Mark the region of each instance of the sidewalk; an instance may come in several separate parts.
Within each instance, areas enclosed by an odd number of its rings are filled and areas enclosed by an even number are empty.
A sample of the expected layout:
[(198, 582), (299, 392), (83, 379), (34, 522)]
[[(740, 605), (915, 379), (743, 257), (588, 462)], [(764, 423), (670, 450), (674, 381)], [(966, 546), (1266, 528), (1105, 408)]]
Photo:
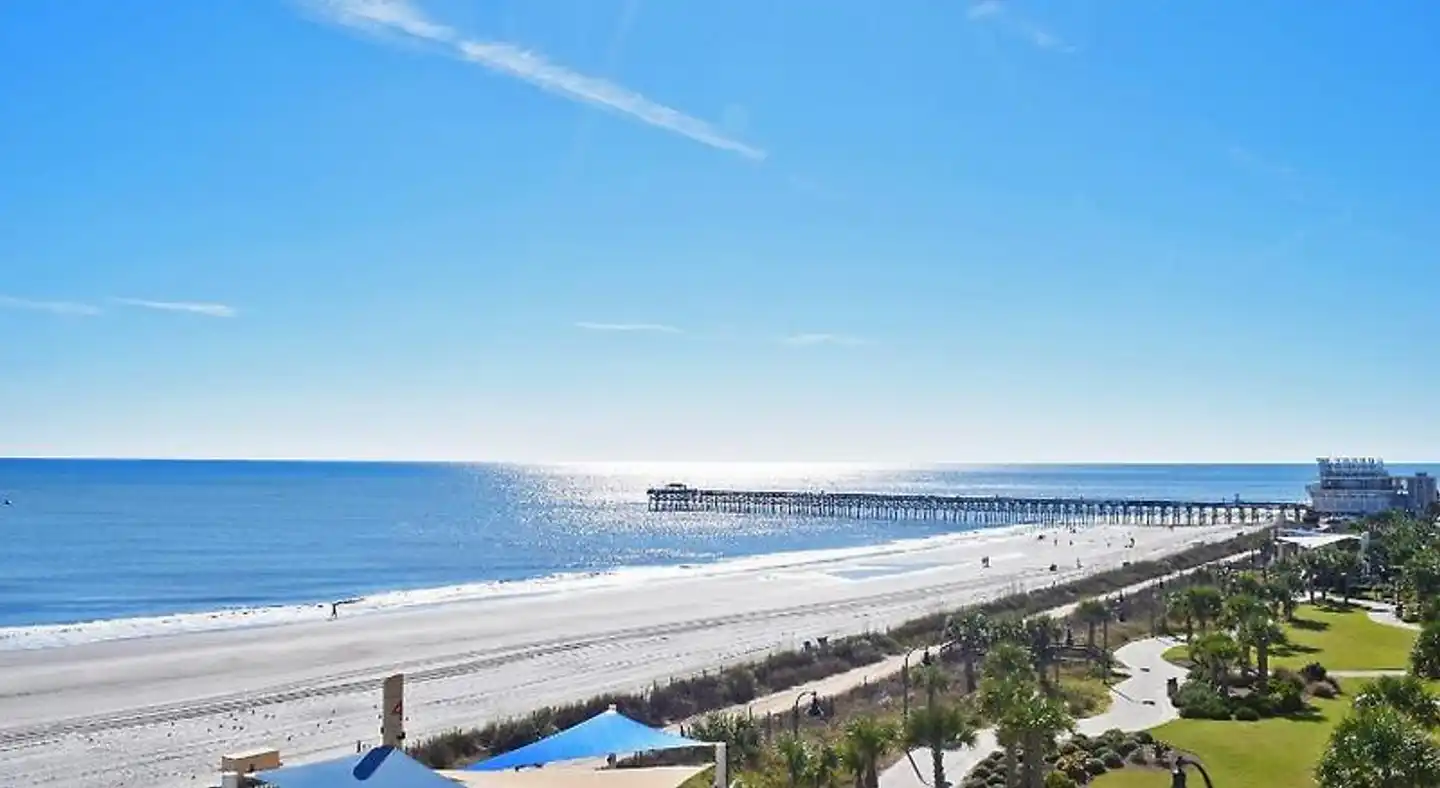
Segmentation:
[[(1152, 728), (1178, 718), (1178, 712), (1169, 700), (1166, 684), (1169, 678), (1182, 679), (1186, 673), (1184, 669), (1162, 659), (1163, 652), (1179, 642), (1171, 638), (1151, 638), (1126, 644), (1115, 652), (1116, 659), (1131, 676), (1112, 688), (1112, 704), (1109, 710), (1099, 715), (1077, 721), (1076, 731), (1093, 737), (1113, 728), (1128, 732)], [(943, 759), (947, 780), (956, 785), (992, 751), (999, 748), (992, 728), (980, 731), (975, 746), (945, 752)], [(908, 760), (902, 759), (881, 774), (880, 785), (884, 788), (930, 788), (928, 783), (930, 756), (928, 747), (911, 751), (910, 756), (926, 777), (919, 776)]]
[(1388, 603), (1365, 600), (1352, 600), (1351, 604), (1367, 609), (1369, 618), (1377, 623), (1385, 625), (1418, 631), (1422, 628), (1418, 624), (1404, 621), (1396, 616), (1394, 606)]
[[(859, 667), (846, 672), (757, 698), (751, 702), (701, 714), (666, 727), (668, 731), (677, 732), (680, 725), (687, 725), (712, 713), (731, 714), (751, 714), (758, 716), (792, 712), (797, 696), (813, 690), (824, 698), (846, 693), (869, 682), (887, 678), (900, 672), (905, 658), (903, 654), (888, 657), (876, 663)], [(1205, 568), (1232, 563), (1248, 556), (1246, 552), (1141, 582), (1110, 592), (1108, 596), (1120, 593), (1130, 594), (1153, 586), (1160, 582), (1174, 580)], [(1077, 602), (1044, 611), (1047, 615), (1058, 617), (1069, 615), (1078, 606)], [(1073, 582), (1081, 577), (1065, 577), (1064, 582)], [(989, 598), (980, 598), (977, 603), (993, 601)], [(920, 649), (916, 649), (913, 661), (917, 660)]]

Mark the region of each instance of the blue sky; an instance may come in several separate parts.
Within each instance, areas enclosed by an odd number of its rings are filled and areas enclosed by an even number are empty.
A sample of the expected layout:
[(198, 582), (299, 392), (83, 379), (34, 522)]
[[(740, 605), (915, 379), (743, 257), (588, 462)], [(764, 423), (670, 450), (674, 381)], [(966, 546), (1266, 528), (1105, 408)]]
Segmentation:
[(559, 0), (212, 0), (147, 6), (98, 0), (12, 0), (0, 19), (0, 455), (413, 458), (545, 460), (1143, 461), (1307, 461), (1318, 453), (1379, 454), (1396, 461), (1437, 460), (1437, 245), (1440, 7), (1428, 3), (1172, 2), (1101, 0), (962, 2)]

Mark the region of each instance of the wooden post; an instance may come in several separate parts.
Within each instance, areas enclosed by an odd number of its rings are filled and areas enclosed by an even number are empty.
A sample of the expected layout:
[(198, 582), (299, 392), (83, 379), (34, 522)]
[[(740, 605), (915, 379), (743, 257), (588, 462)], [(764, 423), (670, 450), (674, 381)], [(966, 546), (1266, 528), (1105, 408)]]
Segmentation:
[(405, 738), (404, 725), (403, 674), (396, 674), (385, 678), (382, 693), (382, 724), (381, 729), (382, 745), (397, 748), (403, 747)]

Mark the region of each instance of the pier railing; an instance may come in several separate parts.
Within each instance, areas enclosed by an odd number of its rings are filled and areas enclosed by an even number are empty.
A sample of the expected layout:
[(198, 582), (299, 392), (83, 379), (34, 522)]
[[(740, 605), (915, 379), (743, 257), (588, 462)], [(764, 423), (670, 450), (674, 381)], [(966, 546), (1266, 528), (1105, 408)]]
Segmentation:
[(1290, 501), (1194, 501), (1147, 499), (1110, 499), (971, 496), (907, 495), (901, 494), (708, 489), (684, 487), (664, 487), (647, 490), (649, 509), (656, 512), (701, 512), (832, 517), (866, 519), (941, 520), (982, 524), (1099, 522), (1113, 524), (1160, 525), (1263, 524), (1282, 518), (1299, 521), (1309, 513), (1308, 504)]

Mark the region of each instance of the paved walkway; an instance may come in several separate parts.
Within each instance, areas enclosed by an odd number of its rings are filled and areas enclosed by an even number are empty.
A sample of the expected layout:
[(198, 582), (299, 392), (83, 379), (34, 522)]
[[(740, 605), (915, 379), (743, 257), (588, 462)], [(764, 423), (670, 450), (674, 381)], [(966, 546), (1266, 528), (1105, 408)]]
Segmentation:
[[(1183, 679), (1187, 671), (1162, 659), (1163, 652), (1179, 642), (1171, 638), (1151, 638), (1126, 644), (1115, 652), (1116, 659), (1131, 676), (1112, 688), (1112, 704), (1105, 713), (1077, 721), (1077, 732), (1093, 736), (1115, 728), (1128, 732), (1149, 729), (1178, 718), (1178, 712), (1169, 700), (1166, 685), (1169, 678)], [(957, 784), (992, 751), (998, 748), (993, 729), (984, 729), (977, 737), (976, 746), (946, 752), (944, 758), (947, 781)], [(927, 747), (911, 751), (910, 756), (919, 767), (919, 776), (909, 761), (903, 759), (881, 774), (880, 785), (884, 788), (929, 788), (930, 754)]]
[(1381, 624), (1418, 631), (1422, 628), (1418, 624), (1404, 621), (1396, 616), (1394, 606), (1388, 603), (1360, 599), (1362, 600), (1352, 600), (1352, 604), (1367, 609), (1369, 619)]
[[(814, 682), (757, 698), (749, 703), (718, 710), (724, 714), (746, 713), (759, 716), (792, 712), (798, 695), (813, 690), (824, 698), (846, 693), (869, 682), (882, 680), (899, 673), (904, 662), (904, 655), (894, 655), (873, 664), (864, 666)], [(1249, 556), (1250, 552), (1243, 552), (1222, 559), (1134, 584), (1100, 596), (1111, 596), (1121, 592), (1129, 594), (1148, 588), (1162, 581), (1168, 581), (1189, 575), (1201, 569), (1235, 562)], [(1076, 602), (1048, 610), (1043, 613), (1057, 618), (1071, 614), (1080, 603)], [(686, 725), (716, 712), (708, 712), (666, 727), (668, 731), (677, 731), (681, 725)], [(1065, 582), (1073, 582), (1083, 578), (1066, 578)], [(913, 657), (918, 660), (918, 648)], [(902, 762), (908, 769), (909, 764)], [(992, 600), (984, 599), (980, 603)]]

